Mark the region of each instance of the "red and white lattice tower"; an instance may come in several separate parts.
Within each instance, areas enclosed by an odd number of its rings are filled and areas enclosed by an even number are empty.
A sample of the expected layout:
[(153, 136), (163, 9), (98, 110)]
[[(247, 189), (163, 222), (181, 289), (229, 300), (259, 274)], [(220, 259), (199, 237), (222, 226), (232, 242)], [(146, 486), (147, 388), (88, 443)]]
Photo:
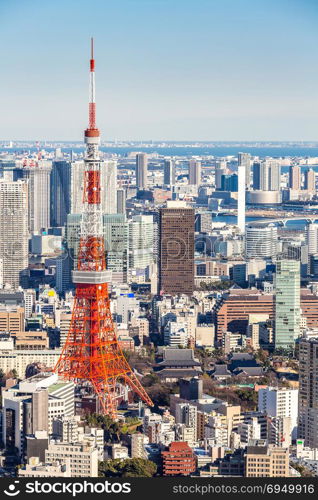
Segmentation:
[(100, 411), (115, 418), (116, 414), (118, 395), (118, 388), (127, 385), (149, 406), (154, 405), (126, 360), (118, 343), (112, 319), (108, 289), (110, 274), (106, 269), (101, 206), (101, 163), (98, 147), (100, 140), (100, 134), (96, 124), (95, 83), (95, 64), (92, 38), (91, 44), (90, 77), (89, 125), (85, 132), (85, 141), (87, 148), (85, 159), (85, 165), (83, 199), (83, 207), (77, 268), (73, 273), (73, 281), (76, 287), (75, 299), (69, 333), (55, 370), (61, 377), (91, 388), (98, 397)]

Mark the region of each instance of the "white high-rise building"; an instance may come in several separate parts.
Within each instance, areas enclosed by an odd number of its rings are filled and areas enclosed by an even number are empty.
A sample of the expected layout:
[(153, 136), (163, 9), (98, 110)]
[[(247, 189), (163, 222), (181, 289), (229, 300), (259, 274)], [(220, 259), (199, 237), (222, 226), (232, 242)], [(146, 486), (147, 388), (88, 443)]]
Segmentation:
[(215, 171), (215, 188), (217, 189), (221, 189), (222, 179), (222, 175), (225, 175), (227, 171), (227, 164), (225, 160), (221, 160), (221, 161), (216, 162)]
[(318, 224), (313, 223), (309, 223), (306, 228), (306, 243), (308, 246), (308, 254), (311, 255), (318, 253)]
[(260, 162), (254, 162), (253, 167), (253, 188), (257, 190), (268, 191), (280, 191), (280, 182), (281, 170), (279, 162), (275, 160), (271, 159), (267, 159)]
[(71, 311), (63, 310), (65, 311), (61, 311), (60, 318), (60, 347), (63, 348), (65, 344), (70, 328), (71, 321), (72, 315)]
[(131, 435), (131, 457), (134, 458), (146, 458), (146, 453), (144, 447), (145, 444), (148, 440), (146, 436), (144, 434), (140, 433), (135, 433)]
[(281, 388), (273, 387), (267, 387), (258, 391), (258, 411), (266, 413), (268, 417), (291, 417), (291, 430), (292, 438), (295, 439), (297, 435), (298, 407), (298, 389)]
[(189, 340), (189, 335), (187, 327), (186, 322), (181, 320), (179, 318), (175, 321), (168, 321), (168, 322), (164, 329), (164, 344), (173, 347), (177, 348), (180, 346), (184, 347), (184, 348), (188, 346)]
[(291, 417), (272, 417), (268, 422), (268, 443), (276, 446), (284, 448), (288, 448), (292, 443), (292, 428)]
[(80, 443), (63, 443), (51, 441), (49, 444), (48, 448), (45, 452), (45, 458), (46, 462), (50, 463), (58, 461), (64, 464), (67, 459), (69, 461), (70, 473), (70, 477), (98, 477), (98, 451), (97, 447), (92, 446)]
[(4, 288), (3, 287), (3, 260), (4, 259), (0, 258), (0, 289)]
[(245, 224), (246, 196), (246, 166), (241, 164), (238, 168), (238, 201), (237, 220), (237, 224), (240, 231), (243, 235), (245, 232)]
[(145, 268), (154, 262), (154, 233), (155, 227), (152, 215), (135, 215), (129, 223), (129, 268)]
[(252, 417), (250, 421), (251, 422), (242, 422), (238, 424), (237, 434), (238, 433), (240, 437), (241, 446), (242, 445), (248, 445), (250, 441), (256, 439), (260, 439), (261, 437), (261, 425), (256, 417)]
[(16, 181), (10, 181), (0, 180), (0, 258), (3, 263), (3, 286), (9, 285), (14, 289), (18, 288), (20, 280), (20, 275), (23, 270), (27, 269), (28, 265), (28, 183), (22, 180)]
[[(105, 214), (113, 214), (117, 213), (117, 162), (113, 160), (107, 160), (100, 162), (101, 168), (101, 178), (100, 182), (101, 186), (101, 211)], [(72, 162), (71, 179), (71, 214), (79, 214), (82, 212), (83, 202), (83, 188), (85, 165), (84, 161)]]
[(51, 434), (53, 429), (53, 423), (54, 419), (63, 415), (70, 417), (74, 415), (75, 404), (74, 401), (74, 383), (69, 381), (65, 382), (59, 380), (57, 375), (49, 372), (36, 374), (32, 377), (23, 380), (14, 386), (3, 391), (2, 396), (2, 401), (3, 405), (2, 412), (3, 421), (2, 438), (6, 445), (13, 445), (22, 451), (24, 443), (25, 435), (35, 434), (36, 431), (45, 431)]
[(304, 445), (313, 448), (318, 448), (318, 337), (310, 339), (301, 338), (299, 345), (299, 422), (298, 437), (305, 441)]
[(33, 313), (36, 300), (36, 293), (34, 289), (29, 289), (24, 291), (24, 304), (25, 314), (25, 318), (29, 318), (32, 314)]
[(107, 267), (112, 273), (112, 282), (122, 283), (127, 282), (128, 252), (128, 222), (126, 221), (126, 217), (124, 213), (119, 213), (117, 214), (103, 215), (103, 222), (105, 242), (106, 259)]
[(176, 424), (184, 424), (188, 427), (193, 429), (194, 439), (195, 441), (197, 434), (197, 407), (188, 403), (177, 403), (175, 413), (175, 420)]
[(257, 227), (255, 226), (246, 226), (246, 236), (245, 240), (246, 248), (246, 258), (271, 258), (276, 257), (277, 253), (277, 228), (274, 224), (270, 224), (266, 227), (262, 226)]

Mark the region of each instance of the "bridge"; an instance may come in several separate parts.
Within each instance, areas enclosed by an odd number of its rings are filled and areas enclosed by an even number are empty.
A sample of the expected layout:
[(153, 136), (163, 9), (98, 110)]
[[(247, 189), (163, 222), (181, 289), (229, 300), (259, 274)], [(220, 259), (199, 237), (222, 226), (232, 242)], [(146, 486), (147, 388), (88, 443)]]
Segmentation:
[[(260, 217), (259, 219), (252, 221), (247, 222), (248, 225), (257, 225), (262, 224), (266, 225), (272, 223), (278, 223), (281, 225), (285, 226), (287, 222), (291, 220), (311, 222), (318, 221), (318, 213), (302, 212), (293, 212), (274, 210), (263, 209), (259, 210), (252, 209), (246, 211), (246, 217)], [(227, 213), (227, 215), (237, 215), (237, 210), (235, 209)]]
[(246, 212), (246, 217), (256, 217), (260, 216), (261, 218), (254, 221), (249, 221), (248, 224), (251, 225), (267, 224), (274, 223), (278, 223), (285, 226), (288, 221), (306, 221), (307, 223), (317, 221), (318, 219), (318, 214), (306, 212), (290, 212), (263, 210), (250, 210)]
[(271, 223), (277, 223), (281, 225), (285, 226), (288, 221), (305, 221), (308, 223), (316, 221), (318, 221), (318, 215), (313, 216), (303, 215), (305, 216), (301, 216), (293, 217), (295, 216), (285, 217), (279, 217), (271, 219), (266, 217), (256, 220), (253, 221), (249, 221), (245, 224), (252, 226), (254, 225), (258, 225), (262, 224), (267, 225)]

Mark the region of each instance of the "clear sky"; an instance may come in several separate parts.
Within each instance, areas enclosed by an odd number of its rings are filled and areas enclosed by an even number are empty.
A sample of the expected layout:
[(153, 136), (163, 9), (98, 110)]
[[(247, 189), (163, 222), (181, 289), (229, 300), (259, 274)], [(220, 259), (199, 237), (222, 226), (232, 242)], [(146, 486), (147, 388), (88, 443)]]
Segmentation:
[(165, 140), (318, 140), (318, 0), (0, 0), (0, 139), (81, 140), (87, 119), (89, 37), (95, 36), (97, 92), (97, 121), (104, 139)]

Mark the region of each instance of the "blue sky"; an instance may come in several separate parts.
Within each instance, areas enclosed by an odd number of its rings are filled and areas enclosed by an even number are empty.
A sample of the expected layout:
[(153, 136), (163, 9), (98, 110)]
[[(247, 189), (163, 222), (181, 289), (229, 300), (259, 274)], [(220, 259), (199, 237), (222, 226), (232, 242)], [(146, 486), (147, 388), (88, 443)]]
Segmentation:
[(89, 37), (95, 36), (97, 83), (97, 121), (104, 139), (165, 140), (318, 140), (318, 0), (38, 0), (0, 0), (0, 46), (1, 66), (0, 91), (0, 139), (46, 139), (81, 140), (87, 119)]

